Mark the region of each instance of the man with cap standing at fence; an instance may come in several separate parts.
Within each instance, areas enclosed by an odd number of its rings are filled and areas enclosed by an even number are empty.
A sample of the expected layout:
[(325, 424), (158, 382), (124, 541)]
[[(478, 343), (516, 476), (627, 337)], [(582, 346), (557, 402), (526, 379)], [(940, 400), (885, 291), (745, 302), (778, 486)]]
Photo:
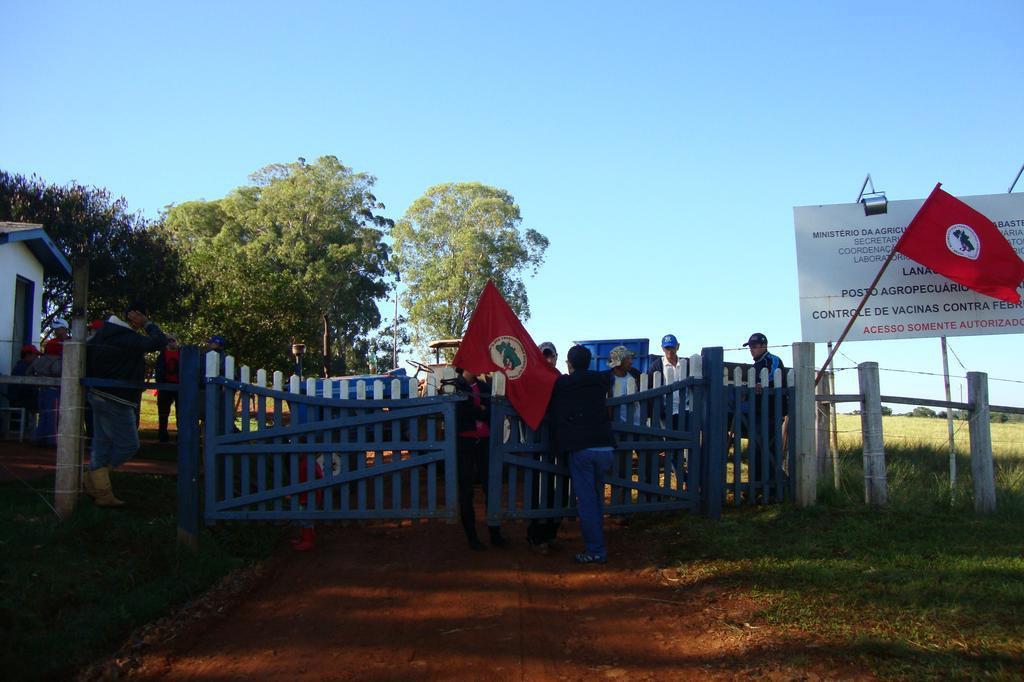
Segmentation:
[[(750, 427), (755, 445), (754, 456), (748, 464), (748, 481), (758, 481), (764, 476), (760, 471), (760, 454), (767, 448), (770, 463), (775, 461), (774, 467), (770, 464), (765, 483), (773, 478), (774, 469), (781, 465), (781, 454), (777, 448), (777, 433), (781, 427), (781, 421), (788, 411), (788, 402), (784, 394), (781, 399), (782, 414), (777, 414), (775, 400), (769, 395), (765, 396), (765, 389), (774, 389), (776, 370), (781, 374), (781, 387), (786, 387), (785, 367), (781, 359), (768, 351), (768, 339), (763, 333), (754, 332), (743, 346), (748, 348), (754, 362), (753, 366), (755, 377), (754, 401), (750, 415)], [(767, 396), (767, 441), (763, 437), (764, 429), (761, 423), (763, 411), (762, 402)], [(767, 386), (762, 385), (762, 370), (767, 370)]]
[(67, 322), (60, 318), (56, 318), (52, 321), (51, 326), (54, 336), (45, 343), (44, 350), (44, 354), (51, 356), (62, 356), (63, 346), (64, 342), (70, 337), (70, 330)]
[[(110, 471), (130, 458), (140, 449), (136, 417), (141, 398), (142, 389), (137, 387), (94, 387), (88, 391), (88, 400), (93, 412), (94, 435), (89, 469), (83, 477), (83, 483), (86, 493), (95, 499), (97, 505), (111, 507), (125, 504), (113, 494), (110, 478)], [(127, 322), (113, 314), (87, 343), (87, 377), (141, 383), (145, 380), (145, 354), (163, 349), (166, 344), (166, 337), (156, 324), (148, 319), (144, 302), (136, 301), (128, 307), (125, 314)]]
[[(608, 367), (613, 377), (612, 392), (613, 397), (621, 396), (637, 392), (640, 386), (640, 372), (632, 366), (635, 353), (625, 346), (621, 345), (613, 348), (609, 353)], [(616, 408), (616, 416), (619, 421), (629, 421), (628, 416), (629, 407), (623, 405)], [(633, 421), (639, 424), (639, 413), (634, 415)]]
[(538, 346), (542, 353), (546, 362), (557, 369), (557, 364), (558, 354), (555, 345), (549, 341), (545, 341)]
[[(663, 385), (676, 382), (686, 378), (688, 360), (680, 358), (678, 352), (680, 345), (675, 335), (670, 333), (663, 336), (661, 343), (664, 356), (656, 359), (652, 362), (649, 371), (651, 378), (657, 371), (662, 373)], [(675, 429), (680, 428), (681, 399), (680, 392), (672, 393), (671, 420), (671, 427)]]
[[(529, 548), (541, 554), (547, 554), (557, 546), (557, 536), (562, 520), (561, 516), (551, 518), (531, 519), (527, 529), (527, 540)], [(552, 475), (545, 476), (538, 471), (534, 476), (532, 499), (533, 509), (541, 508), (542, 488), (546, 481), (546, 499), (550, 508), (564, 508), (568, 506), (568, 480), (562, 482), (561, 494), (557, 495), (556, 477)], [(554, 344), (548, 340), (538, 345), (546, 362), (557, 370), (558, 353)], [(550, 464), (557, 466), (564, 461), (561, 454), (553, 449), (544, 455)]]

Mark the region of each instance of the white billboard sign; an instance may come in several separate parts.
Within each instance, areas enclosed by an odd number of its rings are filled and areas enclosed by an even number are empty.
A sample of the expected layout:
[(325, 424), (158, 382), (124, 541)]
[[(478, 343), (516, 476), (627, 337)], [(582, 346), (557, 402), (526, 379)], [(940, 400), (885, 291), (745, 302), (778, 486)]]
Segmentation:
[[(837, 340), (887, 256), (923, 203), (923, 199), (890, 201), (887, 214), (866, 216), (861, 204), (846, 204), (794, 207), (802, 334), (803, 341), (822, 342)], [(1013, 305), (975, 292), (925, 268), (901, 254), (896, 254), (848, 335), (848, 340), (866, 340), (1013, 333), (1024, 333), (1024, 304)], [(959, 198), (993, 221), (1020, 256), (1024, 254), (1024, 194), (999, 194)]]

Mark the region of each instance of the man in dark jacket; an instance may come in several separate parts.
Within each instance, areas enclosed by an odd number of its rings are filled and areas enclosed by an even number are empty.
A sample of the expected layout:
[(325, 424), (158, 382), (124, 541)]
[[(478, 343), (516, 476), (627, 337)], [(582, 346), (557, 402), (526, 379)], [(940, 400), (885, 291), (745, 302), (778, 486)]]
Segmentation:
[[(172, 335), (166, 335), (167, 345), (158, 356), (155, 369), (155, 378), (157, 383), (179, 384), (179, 371), (180, 353), (177, 341)], [(157, 399), (159, 430), (159, 442), (169, 442), (168, 426), (171, 407), (174, 405), (177, 417), (177, 390), (158, 390)]]
[[(785, 366), (780, 358), (768, 351), (768, 339), (763, 333), (753, 333), (743, 345), (749, 349), (752, 358), (755, 375), (755, 393), (751, 416), (751, 421), (755, 446), (755, 452), (749, 463), (748, 479), (760, 483), (769, 483), (775, 479), (776, 471), (784, 460), (784, 453), (780, 452), (778, 434), (782, 427), (781, 423), (788, 411), (788, 402), (784, 394), (781, 398), (781, 414), (777, 414), (776, 401), (771, 393), (765, 394), (765, 389), (775, 389), (775, 372), (780, 369), (781, 387), (786, 387)], [(767, 441), (762, 427), (763, 411), (762, 404), (767, 398)], [(761, 455), (767, 450), (769, 465), (768, 471), (761, 473)], [(767, 370), (767, 385), (762, 387), (762, 370)]]
[(606, 398), (611, 386), (611, 374), (588, 370), (592, 355), (586, 347), (577, 345), (571, 348), (567, 357), (571, 374), (560, 376), (554, 386), (548, 409), (554, 448), (569, 455), (569, 467), (586, 551), (575, 556), (578, 563), (605, 563), (607, 556), (603, 535), (604, 476), (612, 467), (615, 443)]
[[(125, 503), (114, 496), (110, 481), (110, 470), (126, 461), (137, 452), (139, 445), (136, 414), (141, 398), (141, 388), (100, 387), (89, 389), (88, 400), (93, 412), (94, 428), (93, 447), (90, 460), (90, 469), (84, 477), (85, 491), (101, 506), (119, 506)], [(145, 354), (163, 349), (166, 344), (166, 337), (156, 324), (147, 318), (145, 304), (136, 301), (126, 310), (127, 323), (113, 314), (87, 343), (87, 377), (142, 383), (145, 379)]]

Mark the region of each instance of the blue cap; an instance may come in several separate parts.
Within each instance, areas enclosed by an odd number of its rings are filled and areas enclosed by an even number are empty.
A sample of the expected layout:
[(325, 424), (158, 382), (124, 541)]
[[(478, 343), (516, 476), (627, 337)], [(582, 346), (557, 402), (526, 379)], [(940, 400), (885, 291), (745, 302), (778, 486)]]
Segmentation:
[(222, 336), (218, 335), (214, 335), (208, 338), (208, 343), (220, 345), (222, 347), (226, 347), (226, 339)]
[(679, 348), (679, 343), (676, 337), (672, 334), (667, 334), (662, 337), (661, 344), (661, 348)]

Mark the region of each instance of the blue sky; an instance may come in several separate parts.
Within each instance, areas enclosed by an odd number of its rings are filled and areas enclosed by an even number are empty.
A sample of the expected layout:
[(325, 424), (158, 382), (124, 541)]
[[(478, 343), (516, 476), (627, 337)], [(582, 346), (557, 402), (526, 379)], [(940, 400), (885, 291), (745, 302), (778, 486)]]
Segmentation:
[[(329, 154), (378, 178), (377, 193), (395, 219), (431, 184), (475, 180), (507, 189), (517, 198), (526, 225), (552, 240), (544, 266), (528, 283), (534, 340), (553, 340), (564, 353), (571, 339), (648, 336), (654, 347), (664, 332), (675, 332), (687, 354), (713, 344), (736, 349), (754, 329), (766, 333), (774, 345), (800, 340), (792, 206), (853, 201), (867, 171), (891, 199), (923, 198), (938, 180), (955, 196), (1005, 192), (1024, 159), (1021, 129), (1024, 2), (848, 3), (658, 3), (635, 7), (603, 2), (443, 3), (75, 3), (4, 1), (0, 6), (0, 36), (6, 63), (0, 106), (0, 168), (60, 183), (72, 180), (106, 187), (153, 218), (169, 203), (221, 197), (263, 165)], [(890, 371), (941, 372), (939, 339), (844, 344), (839, 366), (872, 359), (881, 363), (883, 393), (939, 397), (941, 377)], [(950, 339), (966, 368), (990, 373), (993, 402), (1024, 406), (1024, 374), (1016, 357), (1019, 334)], [(853, 392), (852, 371), (840, 373), (840, 390)], [(951, 357), (953, 374), (965, 373)], [(788, 364), (789, 348), (777, 349)]]

